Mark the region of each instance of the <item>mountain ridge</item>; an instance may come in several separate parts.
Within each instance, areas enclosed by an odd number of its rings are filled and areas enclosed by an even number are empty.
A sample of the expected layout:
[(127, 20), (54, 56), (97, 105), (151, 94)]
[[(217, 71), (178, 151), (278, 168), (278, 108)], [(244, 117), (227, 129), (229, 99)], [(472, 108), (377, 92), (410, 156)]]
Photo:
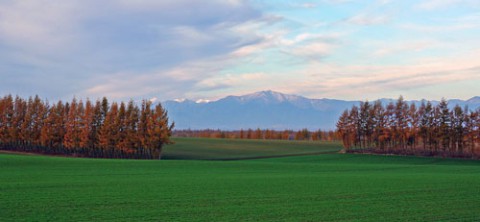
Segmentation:
[[(214, 101), (202, 102), (196, 102), (188, 99), (162, 102), (162, 104), (169, 113), (170, 119), (174, 121), (176, 125), (176, 129), (213, 129), (232, 130), (252, 128), (273, 129), (279, 130), (290, 129), (296, 130), (306, 128), (312, 130), (322, 129), (327, 130), (334, 129), (336, 121), (343, 111), (350, 108), (354, 105), (359, 105), (361, 101), (351, 101), (325, 98), (319, 99), (313, 99), (298, 95), (285, 94), (270, 90), (266, 90), (240, 96), (228, 96)], [(471, 109), (475, 109), (480, 108), (480, 96), (475, 96), (468, 100), (460, 100), (456, 99), (448, 100), (450, 108), (458, 104), (463, 108), (466, 104)], [(395, 99), (381, 98), (380, 101), (384, 104), (397, 101)], [(414, 103), (417, 107), (423, 102), (428, 100), (412, 100), (407, 103)], [(431, 102), (434, 106), (440, 102), (433, 100)]]

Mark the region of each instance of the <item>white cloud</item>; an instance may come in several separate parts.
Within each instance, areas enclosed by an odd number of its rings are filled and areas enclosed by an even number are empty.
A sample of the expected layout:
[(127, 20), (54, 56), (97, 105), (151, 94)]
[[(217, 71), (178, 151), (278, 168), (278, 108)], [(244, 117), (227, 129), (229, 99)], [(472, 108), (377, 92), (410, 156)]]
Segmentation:
[(383, 42), (381, 43), (377, 46), (373, 46), (377, 49), (376, 50), (372, 52), (375, 57), (379, 58), (392, 55), (398, 55), (398, 54), (407, 52), (408, 53), (414, 52), (418, 52), (437, 46), (442, 44), (435, 41), (429, 40), (417, 40), (419, 41), (415, 41), (401, 42), (400, 43), (394, 42), (387, 42), (389, 43)]
[(325, 42), (317, 41), (319, 42), (313, 42), (293, 48), (291, 51), (292, 54), (295, 55), (314, 60), (318, 60), (323, 58), (332, 52), (332, 50), (334, 47), (333, 45)]
[(185, 46), (194, 45), (192, 46), (206, 44), (210, 42), (215, 40), (215, 38), (204, 31), (203, 32), (199, 30), (194, 27), (188, 26), (177, 26), (172, 28), (172, 34), (177, 37), (177, 38), (173, 40), (178, 42)]
[(469, 23), (465, 22), (448, 25), (445, 24), (441, 25), (427, 25), (415, 24), (409, 23), (401, 25), (400, 27), (404, 29), (418, 32), (422, 33), (423, 32), (449, 32), (460, 31), (470, 29), (478, 28), (480, 25), (477, 20), (477, 22), (471, 22)]
[(314, 8), (318, 7), (318, 5), (314, 3), (308, 2), (306, 3), (304, 3), (300, 4), (300, 7), (307, 8)]
[(334, 53), (336, 48), (340, 45), (340, 41), (345, 35), (345, 33), (337, 33), (333, 32), (326, 34), (320, 33), (302, 32), (304, 33), (299, 33), (291, 38), (287, 38), (289, 33), (283, 33), (276, 36), (274, 41), (277, 48), (283, 53), (290, 56), (295, 59), (301, 59), (306, 60), (309, 62), (317, 62)]
[[(179, 11), (185, 10), (187, 11), (194, 12), (187, 6), (195, 6), (197, 10), (205, 10), (203, 9), (212, 10), (209, 6), (214, 5), (223, 9), (227, 8), (235, 9), (233, 8), (244, 7), (248, 4), (245, 0), (211, 0), (207, 2), (200, 2), (189, 0), (165, 0), (161, 1), (155, 0), (115, 0), (115, 2), (123, 8), (131, 10), (131, 9), (135, 10), (148, 11), (162, 9), (171, 9)], [(206, 6), (208, 7), (201, 7)]]
[(268, 75), (264, 73), (246, 73), (242, 74), (231, 74), (219, 75), (204, 79), (197, 83), (195, 87), (201, 90), (208, 90), (221, 88), (234, 87), (244, 87), (248, 85), (255, 85), (255, 82), (260, 82), (264, 83)]
[[(256, 34), (260, 23), (273, 22), (272, 18), (265, 17), (243, 0), (216, 1), (170, 0), (164, 1), (142, 0), (103, 1), (100, 5), (97, 1), (85, 0), (59, 1), (40, 0), (38, 1), (9, 1), (0, 3), (0, 66), (4, 70), (0, 75), (4, 80), (6, 73), (24, 77), (16, 79), (15, 85), (8, 84), (14, 80), (0, 81), (0, 92), (10, 93), (34, 82), (35, 92), (42, 95), (58, 97), (58, 91), (68, 95), (76, 94), (94, 97), (106, 95), (114, 98), (147, 97), (163, 94), (161, 99), (176, 97), (202, 79), (215, 74), (221, 69), (232, 63), (235, 58), (242, 58), (265, 46), (263, 36)], [(56, 81), (56, 87), (44, 87)]]
[[(475, 0), (427, 0), (416, 6), (403, 1), (377, 0), (368, 3), (350, 0), (323, 0), (300, 3), (276, 3), (257, 5), (245, 0), (218, 0), (206, 1), (184, 0), (107, 0), (103, 1), (83, 0), (59, 1), (39, 0), (35, 1), (1, 1), (0, 9), (0, 93), (30, 92), (53, 97), (74, 95), (96, 97), (105, 95), (116, 99), (141, 97), (162, 100), (174, 98), (214, 98), (220, 94), (245, 93), (266, 89), (271, 89), (291, 93), (337, 97), (359, 96), (359, 93), (379, 93), (391, 89), (406, 89), (424, 84), (441, 84), (458, 79), (465, 80), (478, 79), (479, 54), (467, 53), (479, 47), (475, 31), (480, 27), (478, 11), (450, 18), (425, 12), (427, 20), (405, 19), (412, 13), (401, 10), (415, 8), (422, 10), (447, 9), (456, 5), (478, 7), (480, 2)], [(384, 64), (376, 63), (391, 56), (418, 52), (432, 53), (427, 59), (424, 55)], [(264, 5), (268, 7), (267, 13), (257, 10)], [(318, 12), (318, 18), (310, 19), (310, 13)], [(449, 51), (445, 55), (438, 52), (430, 49)], [(336, 6), (332, 13), (321, 14)], [(295, 6), (294, 12), (283, 12)]]
[(75, 47), (79, 40), (79, 28), (77, 25), (84, 15), (81, 5), (74, 1), (63, 1), (55, 2), (43, 0), (37, 1), (11, 1), (0, 4), (0, 44), (7, 45), (23, 51), (28, 51), (33, 53), (50, 55), (55, 54), (69, 50)]
[(331, 4), (341, 4), (353, 2), (356, 0), (323, 0), (323, 2)]
[[(387, 97), (391, 97), (390, 92), (400, 92), (408, 93), (410, 89), (420, 89), (425, 87), (468, 80), (471, 81), (480, 81), (480, 61), (476, 60), (468, 60), (452, 56), (452, 57), (424, 59), (418, 60), (412, 64), (400, 66), (392, 65), (387, 66), (383, 65), (346, 66), (317, 63), (312, 65), (307, 68), (296, 73), (296, 80), (283, 83), (283, 90), (291, 92), (316, 97), (341, 98), (349, 98), (353, 99), (361, 97), (363, 99), (375, 94), (374, 98)], [(464, 56), (470, 58), (478, 58), (480, 55), (480, 50)], [(416, 95), (416, 99), (422, 98), (422, 95)]]
[(417, 8), (424, 10), (428, 10), (443, 9), (453, 6), (464, 5), (471, 7), (478, 7), (480, 6), (480, 2), (476, 0), (425, 0), (423, 1), (417, 5)]
[(352, 24), (368, 26), (369, 25), (376, 25), (388, 23), (390, 20), (390, 16), (384, 15), (374, 15), (364, 14), (360, 14), (346, 20), (347, 23), (351, 23)]
[(392, 3), (393, 0), (378, 0), (379, 4), (383, 5)]

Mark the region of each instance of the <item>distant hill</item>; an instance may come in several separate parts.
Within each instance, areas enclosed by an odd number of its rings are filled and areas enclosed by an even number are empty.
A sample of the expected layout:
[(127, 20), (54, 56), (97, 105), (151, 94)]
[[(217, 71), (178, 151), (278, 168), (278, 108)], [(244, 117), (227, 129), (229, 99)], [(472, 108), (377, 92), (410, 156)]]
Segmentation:
[[(286, 129), (291, 129), (295, 130), (306, 128), (313, 130), (322, 129), (326, 130), (335, 128), (336, 121), (343, 111), (352, 107), (352, 105), (358, 105), (361, 101), (349, 101), (330, 99), (311, 99), (301, 96), (284, 94), (272, 91), (263, 91), (241, 96), (228, 96), (219, 100), (210, 102), (197, 102), (189, 100), (177, 101), (167, 101), (162, 103), (169, 113), (170, 120), (175, 121), (176, 129), (218, 129), (231, 130), (253, 128), (265, 128), (281, 130)], [(466, 101), (460, 100), (449, 100), (449, 105), (452, 107), (457, 104), (463, 107), (467, 104), (470, 109), (475, 109), (480, 107), (480, 97), (474, 97)], [(382, 103), (395, 102), (395, 99), (381, 99)], [(422, 101), (410, 101), (419, 106)], [(435, 105), (439, 101), (430, 101)]]

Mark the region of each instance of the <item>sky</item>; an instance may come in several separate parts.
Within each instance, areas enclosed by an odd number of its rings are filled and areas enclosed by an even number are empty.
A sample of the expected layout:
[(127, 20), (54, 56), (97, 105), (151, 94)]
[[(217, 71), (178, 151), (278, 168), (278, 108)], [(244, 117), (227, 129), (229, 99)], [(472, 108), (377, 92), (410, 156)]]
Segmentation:
[(156, 99), (160, 101), (185, 98), (213, 100), (229, 95), (241, 95), (264, 90), (272, 90), (284, 93), (301, 95), (311, 98), (327, 98), (353, 100), (396, 98), (401, 94), (407, 99), (467, 99), (480, 94), (480, 0), (320, 0), (314, 1), (258, 0), (101, 0), (40, 0), (30, 1), (0, 0), (0, 95), (10, 94), (24, 96), (38, 95), (51, 100), (68, 99), (75, 97), (96, 99), (105, 96), (115, 100)]

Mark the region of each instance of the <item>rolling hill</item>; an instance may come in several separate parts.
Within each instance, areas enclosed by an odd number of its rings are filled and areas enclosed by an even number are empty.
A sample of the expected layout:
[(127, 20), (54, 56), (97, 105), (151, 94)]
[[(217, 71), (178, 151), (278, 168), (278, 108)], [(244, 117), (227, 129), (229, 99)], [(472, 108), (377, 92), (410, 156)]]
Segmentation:
[[(31, 155), (0, 154), (0, 221), (479, 221), (480, 189), (480, 165), (478, 161), (411, 157), (341, 154), (327, 154), (248, 160), (225, 161), (187, 160), (127, 160), (71, 158)], [(213, 143), (210, 149), (222, 152), (230, 147), (216, 147)], [(197, 147), (186, 144), (193, 151)], [(317, 149), (330, 148), (319, 145)], [(266, 144), (270, 141), (257, 141)], [(263, 150), (257, 149), (262, 156)]]

